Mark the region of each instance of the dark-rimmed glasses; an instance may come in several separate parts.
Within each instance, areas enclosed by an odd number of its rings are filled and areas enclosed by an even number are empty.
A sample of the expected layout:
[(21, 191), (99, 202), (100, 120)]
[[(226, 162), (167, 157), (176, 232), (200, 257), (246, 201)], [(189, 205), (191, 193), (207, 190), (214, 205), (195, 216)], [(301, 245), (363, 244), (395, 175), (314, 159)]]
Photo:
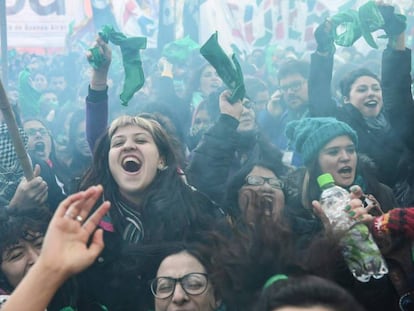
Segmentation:
[(199, 295), (205, 292), (207, 288), (208, 284), (208, 279), (207, 274), (203, 273), (190, 273), (185, 275), (180, 278), (164, 277), (158, 277), (151, 281), (151, 289), (152, 293), (156, 298), (161, 299), (166, 299), (172, 296), (175, 290), (177, 282), (179, 283), (186, 294), (191, 295)]
[(299, 81), (295, 81), (289, 84), (285, 85), (280, 85), (280, 90), (285, 93), (289, 91), (296, 92), (300, 90), (302, 86), (305, 82), (305, 80), (301, 80)]
[(282, 189), (283, 187), (283, 182), (280, 180), (276, 178), (268, 178), (260, 176), (252, 175), (250, 175), (246, 177), (246, 183), (249, 185), (256, 186), (260, 186), (264, 184), (265, 182), (269, 184), (272, 188), (278, 189)]

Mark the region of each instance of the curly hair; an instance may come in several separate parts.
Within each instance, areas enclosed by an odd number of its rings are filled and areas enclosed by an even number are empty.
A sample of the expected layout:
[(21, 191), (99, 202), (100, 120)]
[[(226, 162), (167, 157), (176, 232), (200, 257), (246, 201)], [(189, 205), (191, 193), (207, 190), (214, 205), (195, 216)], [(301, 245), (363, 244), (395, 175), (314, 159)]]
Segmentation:
[[(4, 208), (0, 208), (0, 237), (1, 235), (0, 244), (0, 265), (3, 260), (3, 253), (12, 246), (18, 243), (20, 240), (31, 241), (35, 240), (39, 235), (44, 235), (46, 231), (51, 215), (48, 209), (37, 207), (35, 208), (16, 208), (12, 209)], [(12, 290), (12, 289), (5, 278), (2, 272), (0, 270), (0, 288), (8, 290)]]

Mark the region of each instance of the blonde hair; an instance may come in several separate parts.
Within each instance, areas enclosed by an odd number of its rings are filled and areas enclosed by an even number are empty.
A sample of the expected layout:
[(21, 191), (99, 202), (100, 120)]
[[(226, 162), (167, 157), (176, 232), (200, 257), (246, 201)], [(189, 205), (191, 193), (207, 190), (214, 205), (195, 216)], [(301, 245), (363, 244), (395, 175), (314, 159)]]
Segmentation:
[(156, 131), (165, 132), (161, 126), (158, 122), (153, 119), (144, 118), (139, 116), (135, 116), (123, 115), (113, 120), (108, 130), (108, 137), (112, 137), (116, 131), (120, 128), (128, 126), (137, 126), (147, 131), (154, 137), (156, 136)]

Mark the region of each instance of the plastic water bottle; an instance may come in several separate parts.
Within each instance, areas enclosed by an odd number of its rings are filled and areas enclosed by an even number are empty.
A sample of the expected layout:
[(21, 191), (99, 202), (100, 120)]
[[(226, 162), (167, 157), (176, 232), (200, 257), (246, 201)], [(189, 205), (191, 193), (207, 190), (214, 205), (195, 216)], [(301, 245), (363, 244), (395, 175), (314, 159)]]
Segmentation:
[(365, 224), (357, 222), (349, 216), (345, 209), (350, 201), (349, 193), (344, 189), (336, 185), (331, 174), (324, 174), (318, 177), (318, 182), (322, 192), (320, 199), (321, 208), (329, 220), (334, 231), (341, 231), (346, 232), (341, 240), (342, 252), (345, 260), (351, 272), (356, 279), (361, 282), (368, 282), (371, 277), (377, 279), (381, 278), (388, 273), (388, 269), (384, 259), (368, 228)]

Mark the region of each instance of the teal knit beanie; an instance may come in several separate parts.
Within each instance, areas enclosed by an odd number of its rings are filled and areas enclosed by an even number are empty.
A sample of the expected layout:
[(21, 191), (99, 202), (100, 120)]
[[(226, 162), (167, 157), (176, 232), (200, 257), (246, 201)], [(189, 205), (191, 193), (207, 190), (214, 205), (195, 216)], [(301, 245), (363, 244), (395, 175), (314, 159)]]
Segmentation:
[(349, 125), (334, 118), (324, 117), (326, 118), (305, 118), (289, 122), (287, 125), (285, 134), (297, 152), (301, 153), (305, 165), (310, 163), (314, 158), (318, 156), (319, 152), (325, 145), (336, 137), (345, 135), (350, 137), (356, 146), (358, 142), (358, 138), (356, 133)]

